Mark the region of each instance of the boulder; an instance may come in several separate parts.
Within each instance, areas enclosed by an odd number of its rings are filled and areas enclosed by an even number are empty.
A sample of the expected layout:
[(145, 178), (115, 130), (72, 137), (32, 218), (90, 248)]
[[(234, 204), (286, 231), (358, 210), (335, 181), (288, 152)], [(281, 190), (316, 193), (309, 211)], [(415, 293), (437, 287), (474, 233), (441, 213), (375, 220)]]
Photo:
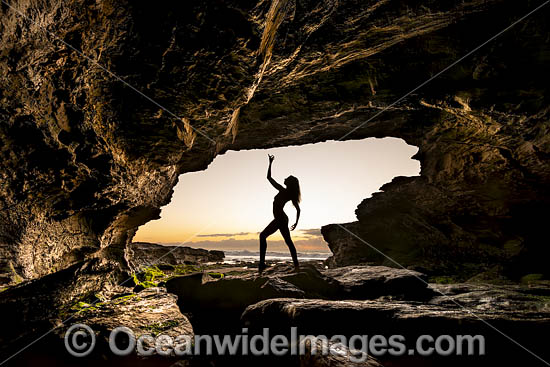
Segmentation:
[(283, 297), (305, 297), (305, 292), (289, 282), (278, 277), (253, 274), (248, 274), (237, 276), (226, 276), (219, 278), (214, 278), (205, 273), (196, 273), (189, 275), (172, 278), (166, 282), (166, 290), (178, 296), (178, 304), (182, 312), (190, 313), (194, 327), (199, 329), (201, 333), (219, 328), (220, 323), (229, 328), (238, 328), (239, 318), (241, 314), (247, 306), (264, 299)]

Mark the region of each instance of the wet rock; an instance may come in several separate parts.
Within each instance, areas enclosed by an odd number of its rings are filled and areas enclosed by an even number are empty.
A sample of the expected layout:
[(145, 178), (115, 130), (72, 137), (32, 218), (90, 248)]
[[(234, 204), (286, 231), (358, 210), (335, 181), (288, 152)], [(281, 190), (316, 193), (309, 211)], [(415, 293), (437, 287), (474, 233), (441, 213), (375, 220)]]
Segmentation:
[(138, 242), (133, 242), (128, 247), (129, 264), (135, 269), (152, 265), (161, 264), (177, 265), (184, 264), (195, 264), (207, 262), (215, 262), (222, 261), (224, 257), (223, 251), (199, 249), (182, 246), (167, 246), (150, 243)]

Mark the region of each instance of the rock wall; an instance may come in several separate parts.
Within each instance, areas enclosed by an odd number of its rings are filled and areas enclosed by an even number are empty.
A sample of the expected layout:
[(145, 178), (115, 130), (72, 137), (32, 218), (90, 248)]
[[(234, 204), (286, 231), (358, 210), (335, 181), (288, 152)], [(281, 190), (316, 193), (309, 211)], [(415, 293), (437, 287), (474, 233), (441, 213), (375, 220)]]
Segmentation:
[[(439, 1), (230, 0), (170, 2), (89, 0), (16, 0), (0, 6), (0, 160), (0, 262), (6, 280), (40, 277), (90, 257), (110, 258), (124, 264), (125, 249), (139, 225), (158, 217), (160, 207), (168, 203), (179, 174), (205, 168), (215, 155), (230, 149), (248, 149), (318, 142), (330, 139), (396, 136), (420, 147), (421, 178), (398, 179), (358, 207), (358, 222), (350, 225), (360, 236), (393, 253), (410, 254), (411, 248), (439, 259), (458, 252), (476, 258), (481, 250), (496, 256), (489, 261), (502, 261), (500, 254), (510, 252), (513, 260), (525, 251), (537, 254), (545, 248), (540, 228), (542, 210), (548, 204), (549, 167), (547, 68), (550, 52), (546, 7), (424, 87), (360, 128), (356, 127), (536, 6), (542, 1), (509, 2), (501, 0)], [(336, 266), (373, 259), (363, 243), (337, 233), (340, 226), (322, 229), (335, 254), (333, 261)]]

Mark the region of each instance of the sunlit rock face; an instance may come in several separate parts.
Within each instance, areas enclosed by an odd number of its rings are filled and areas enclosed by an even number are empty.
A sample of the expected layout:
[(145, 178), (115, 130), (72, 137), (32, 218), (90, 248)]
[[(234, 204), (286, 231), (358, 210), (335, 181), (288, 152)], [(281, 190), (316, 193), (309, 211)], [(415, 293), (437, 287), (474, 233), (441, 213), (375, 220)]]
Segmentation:
[[(158, 216), (159, 208), (169, 202), (178, 174), (205, 168), (215, 155), (229, 149), (260, 148), (317, 142), (329, 139), (395, 136), (420, 147), (421, 177), (396, 181), (358, 207), (358, 222), (349, 225), (358, 235), (410, 265), (422, 257), (458, 263), (464, 259), (485, 264), (499, 264), (525, 258), (545, 260), (542, 209), (548, 205), (549, 158), (547, 68), (550, 57), (547, 9), (541, 10), (401, 102), (347, 135), (350, 131), (536, 6), (536, 2), (476, 1), (302, 1), (296, 0), (151, 2), (147, 1), (57, 1), (32, 2), (20, 0), (10, 3), (28, 19), (3, 4), (0, 9), (0, 146), (1, 162), (0, 261), (6, 282), (46, 275), (90, 256), (108, 257), (125, 264), (124, 251), (138, 226)], [(377, 260), (364, 242), (336, 233), (341, 227), (325, 227), (323, 231), (335, 254), (333, 264), (338, 265)], [(156, 102), (151, 102), (94, 63), (98, 62)], [(66, 44), (81, 50), (89, 59), (84, 58)]]

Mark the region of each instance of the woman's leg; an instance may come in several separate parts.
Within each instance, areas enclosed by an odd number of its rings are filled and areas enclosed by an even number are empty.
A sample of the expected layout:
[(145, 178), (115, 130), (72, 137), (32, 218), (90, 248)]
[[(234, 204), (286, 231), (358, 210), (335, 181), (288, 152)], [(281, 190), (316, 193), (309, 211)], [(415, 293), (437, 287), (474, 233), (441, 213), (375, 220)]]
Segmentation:
[(267, 237), (274, 233), (278, 229), (278, 225), (276, 220), (273, 220), (273, 221), (269, 223), (267, 227), (261, 232), (259, 237), (260, 241), (260, 261), (259, 268), (261, 272), (265, 266), (265, 255), (267, 247), (267, 243), (266, 241)]
[(290, 232), (288, 226), (288, 220), (285, 224), (281, 225), (279, 229), (288, 247), (293, 260), (294, 265), (296, 268), (300, 266), (299, 265), (296, 250), (290, 235)]

